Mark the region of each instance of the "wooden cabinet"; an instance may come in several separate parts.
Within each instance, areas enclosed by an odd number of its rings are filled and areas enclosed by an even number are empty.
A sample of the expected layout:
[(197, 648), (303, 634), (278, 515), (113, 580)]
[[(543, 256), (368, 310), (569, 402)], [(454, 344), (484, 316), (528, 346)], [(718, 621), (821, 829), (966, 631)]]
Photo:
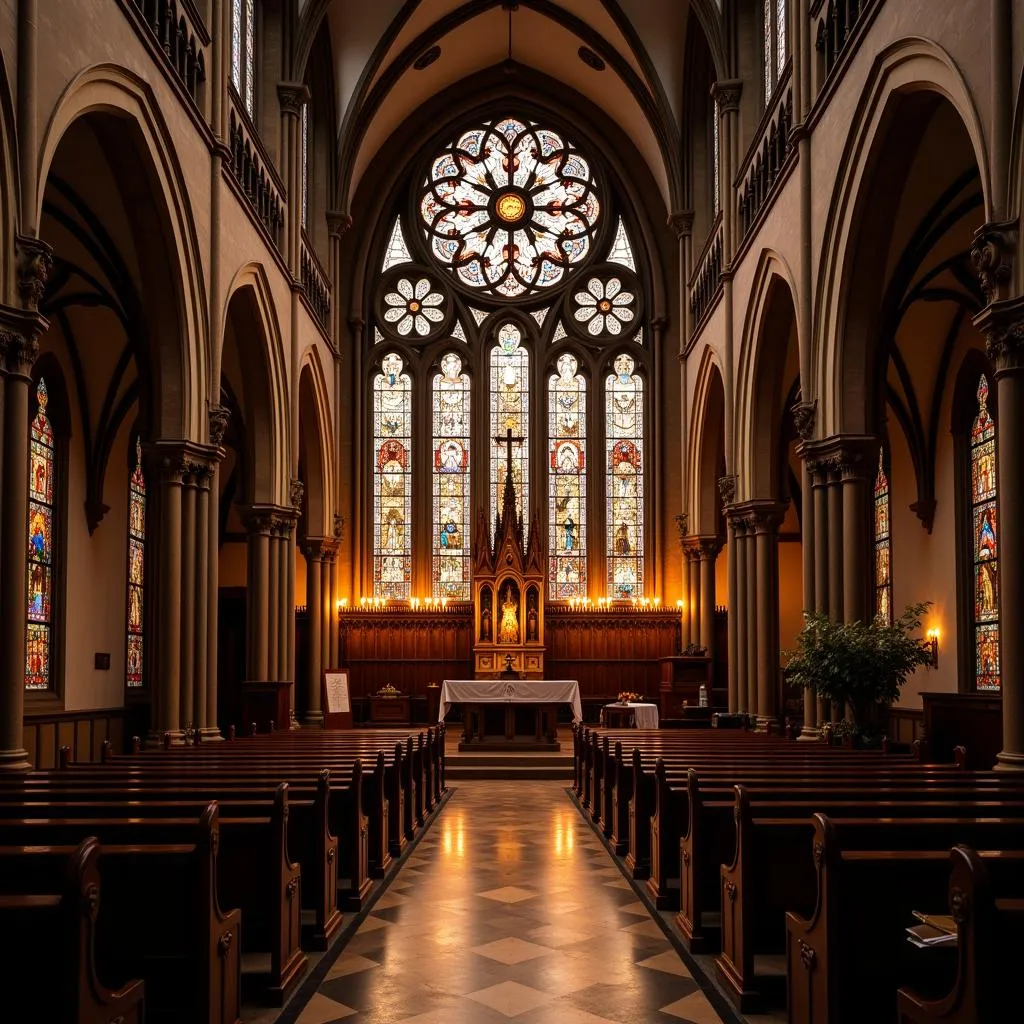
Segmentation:
[(370, 724), (407, 726), (411, 724), (411, 699), (409, 695), (404, 694), (394, 697), (384, 697), (374, 696), (370, 698)]
[(661, 678), (659, 690), (659, 710), (662, 718), (678, 719), (683, 717), (683, 703), (695, 707), (699, 705), (700, 688), (702, 684), (706, 686), (709, 707), (723, 709), (728, 705), (727, 693), (713, 689), (713, 661), (710, 657), (680, 655), (660, 658)]

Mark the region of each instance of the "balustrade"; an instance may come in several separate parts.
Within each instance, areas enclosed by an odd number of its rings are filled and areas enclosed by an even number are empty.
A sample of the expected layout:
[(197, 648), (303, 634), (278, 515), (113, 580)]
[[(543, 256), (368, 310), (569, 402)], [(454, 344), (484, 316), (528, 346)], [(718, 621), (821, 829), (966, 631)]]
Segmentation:
[(740, 238), (745, 237), (769, 198), (792, 149), (791, 130), (793, 122), (793, 95), (790, 65), (785, 72), (779, 88), (767, 113), (757, 143), (750, 151), (740, 174), (739, 216)]
[(710, 308), (718, 291), (723, 263), (723, 238), (722, 219), (720, 214), (703, 252), (697, 263), (697, 269), (690, 281), (690, 300), (695, 326), (699, 325)]
[(229, 141), (231, 156), (229, 166), (233, 176), (241, 188), (251, 207), (269, 234), (274, 244), (280, 249), (284, 220), (285, 204), (282, 197), (285, 191), (260, 143), (257, 135), (251, 128), (241, 106), (241, 102), (233, 89), (230, 89), (232, 106), (229, 125)]
[(816, 47), (823, 63), (823, 73), (819, 83), (824, 82), (841, 57), (847, 45), (865, 14), (881, 0), (825, 0), (812, 9), (812, 15), (818, 16), (815, 33)]
[(205, 49), (211, 40), (201, 19), (189, 3), (179, 3), (175, 0), (130, 0), (132, 6), (138, 13), (162, 52), (166, 61), (193, 101), (200, 106), (200, 90), (206, 79), (206, 62)]
[(300, 277), (303, 290), (310, 309), (322, 327), (329, 332), (330, 326), (331, 291), (328, 279), (309, 241), (303, 233), (300, 261)]

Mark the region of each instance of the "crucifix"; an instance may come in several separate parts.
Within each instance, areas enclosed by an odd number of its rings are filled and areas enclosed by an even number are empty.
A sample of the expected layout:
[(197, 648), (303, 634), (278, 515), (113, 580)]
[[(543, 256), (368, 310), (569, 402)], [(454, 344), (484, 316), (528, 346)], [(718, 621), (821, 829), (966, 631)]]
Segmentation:
[(511, 468), (512, 454), (512, 448), (513, 444), (520, 444), (524, 442), (525, 438), (521, 436), (513, 436), (512, 428), (508, 426), (506, 437), (496, 436), (493, 439), (496, 444), (505, 444), (507, 456), (506, 467), (506, 477), (511, 480), (512, 472)]

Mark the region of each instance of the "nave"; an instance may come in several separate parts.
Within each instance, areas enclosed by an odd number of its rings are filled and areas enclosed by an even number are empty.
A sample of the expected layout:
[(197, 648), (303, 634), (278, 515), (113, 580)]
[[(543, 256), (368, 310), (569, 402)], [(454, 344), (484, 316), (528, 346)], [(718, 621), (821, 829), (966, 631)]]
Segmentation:
[[(460, 781), (454, 793), (296, 1018), (286, 1009), (280, 1024), (329, 1024), (343, 1020), (348, 1024), (487, 1024), (512, 1020), (526, 1024), (604, 1024), (622, 1022), (717, 1024), (720, 1019), (676, 953), (558, 781)], [(524, 801), (530, 802), (531, 814), (523, 815)]]

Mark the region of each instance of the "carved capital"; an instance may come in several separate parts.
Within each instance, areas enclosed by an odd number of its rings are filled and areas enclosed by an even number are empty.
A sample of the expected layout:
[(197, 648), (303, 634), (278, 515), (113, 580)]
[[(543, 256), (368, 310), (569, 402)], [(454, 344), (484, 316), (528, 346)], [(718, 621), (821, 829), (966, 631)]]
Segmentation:
[(257, 535), (270, 535), (273, 531), (277, 510), (274, 506), (264, 505), (254, 505), (239, 510), (248, 533), (250, 537)]
[(222, 445), (224, 437), (230, 418), (230, 409), (225, 406), (216, 404), (210, 406), (208, 411), (210, 443), (218, 447)]
[(685, 544), (688, 531), (688, 523), (689, 517), (687, 513), (680, 513), (675, 516), (675, 521), (677, 526), (681, 547)]
[(728, 474), (718, 478), (718, 486), (723, 506), (727, 506), (733, 503), (735, 499), (737, 484), (737, 478), (735, 474)]
[(329, 237), (340, 239), (350, 230), (353, 225), (353, 219), (350, 213), (343, 211), (327, 211), (326, 216)]
[(699, 556), (701, 561), (709, 561), (714, 562), (717, 558), (723, 546), (723, 540), (716, 536), (703, 536), (699, 538)]
[(1017, 221), (985, 224), (975, 232), (970, 249), (971, 262), (989, 304), (1008, 298), (1008, 290), (1011, 284), (1013, 265), (1019, 238)]
[(0, 362), (5, 371), (13, 376), (29, 377), (39, 351), (38, 336), (34, 333), (26, 334), (18, 330), (0, 327)]
[(795, 426), (800, 439), (806, 442), (813, 439), (815, 430), (817, 401), (808, 402), (800, 401), (793, 405), (791, 409)]
[(738, 112), (743, 82), (738, 79), (718, 81), (712, 86), (711, 94), (716, 103), (720, 114), (733, 113)]
[(675, 233), (678, 239), (692, 234), (695, 215), (693, 211), (679, 211), (671, 214), (668, 219), (668, 225)]
[(345, 519), (340, 513), (334, 513), (333, 520), (333, 534), (335, 539), (340, 542), (343, 537)]
[(302, 481), (296, 477), (290, 480), (289, 495), (289, 501), (291, 506), (297, 510), (301, 509), (304, 495), (304, 485)]
[(301, 109), (311, 98), (310, 90), (304, 83), (298, 82), (284, 81), (277, 84), (277, 92), (282, 113), (298, 117), (301, 113)]
[(1024, 369), (1024, 297), (1005, 302), (996, 303), (989, 306), (974, 320), (974, 325), (985, 335), (987, 352), (996, 369), (996, 376)]
[(37, 310), (45, 292), (46, 285), (53, 263), (52, 247), (37, 237), (18, 235), (16, 239), (16, 271), (19, 296), (24, 309)]
[(774, 501), (767, 501), (763, 502), (750, 502), (747, 508), (750, 524), (753, 531), (758, 534), (776, 534), (784, 519), (788, 504)]

